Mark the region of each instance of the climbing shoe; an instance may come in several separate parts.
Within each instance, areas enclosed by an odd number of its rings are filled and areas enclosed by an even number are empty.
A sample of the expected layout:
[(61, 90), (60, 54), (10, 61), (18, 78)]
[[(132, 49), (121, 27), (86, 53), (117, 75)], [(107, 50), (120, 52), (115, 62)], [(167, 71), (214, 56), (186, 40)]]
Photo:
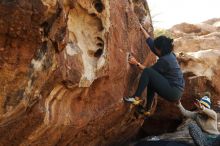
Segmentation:
[(144, 107), (140, 105), (137, 107), (137, 111), (138, 113), (143, 115), (147, 117), (151, 115), (150, 111), (144, 108)]
[(125, 97), (122, 99), (126, 102), (130, 103), (134, 105), (138, 105), (144, 100), (138, 99), (140, 98), (129, 97)]

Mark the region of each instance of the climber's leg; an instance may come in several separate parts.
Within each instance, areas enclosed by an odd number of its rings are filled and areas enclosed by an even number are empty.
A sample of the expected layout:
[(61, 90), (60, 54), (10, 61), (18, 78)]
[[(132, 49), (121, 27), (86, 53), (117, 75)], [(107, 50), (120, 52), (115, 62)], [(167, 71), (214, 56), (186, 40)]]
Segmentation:
[(138, 87), (135, 93), (132, 97), (124, 97), (124, 100), (127, 102), (134, 103), (132, 104), (138, 105), (141, 101), (141, 97), (142, 93), (145, 89), (147, 86), (149, 82), (150, 75), (148, 71), (149, 69), (150, 68), (145, 68), (142, 73), (140, 78), (139, 81)]
[[(139, 97), (140, 98), (143, 92), (148, 85), (150, 85), (155, 92), (156, 92), (163, 98), (170, 101), (175, 101), (179, 100), (182, 94), (182, 91), (179, 89), (175, 87), (172, 87), (169, 83), (167, 79), (155, 70), (151, 68), (145, 68), (142, 73), (141, 77), (139, 81), (138, 87), (135, 93), (131, 98), (126, 98), (128, 99), (132, 99), (132, 101), (135, 101), (135, 97)], [(153, 102), (153, 95), (151, 99)]]
[(196, 124), (194, 124), (190, 123), (188, 129), (189, 127), (189, 132), (193, 140), (196, 145), (197, 146), (209, 146), (209, 144), (207, 142), (207, 138), (203, 133), (199, 126)]
[(152, 86), (149, 84), (147, 88), (147, 99), (146, 110), (149, 111), (151, 110), (149, 109), (151, 109), (155, 94), (155, 92)]
[(132, 96), (137, 97), (141, 97), (141, 96), (143, 92), (147, 86), (151, 77), (152, 75), (153, 77), (153, 72), (151, 70), (153, 69), (149, 68), (145, 68), (142, 73), (139, 81), (138, 87), (134, 95)]
[(147, 100), (146, 107), (140, 106), (137, 108), (137, 112), (146, 116), (150, 116), (151, 112), (150, 114), (150, 109), (151, 109), (155, 94), (155, 93), (154, 89), (150, 86), (150, 82), (147, 87)]

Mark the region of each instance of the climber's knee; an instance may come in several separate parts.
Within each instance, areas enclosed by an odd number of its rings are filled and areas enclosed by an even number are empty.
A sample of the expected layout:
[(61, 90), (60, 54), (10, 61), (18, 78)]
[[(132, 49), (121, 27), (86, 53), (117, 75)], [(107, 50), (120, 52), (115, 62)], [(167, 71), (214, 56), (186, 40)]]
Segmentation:
[(151, 73), (155, 72), (155, 70), (151, 68), (146, 68), (143, 70), (143, 74), (153, 74)]

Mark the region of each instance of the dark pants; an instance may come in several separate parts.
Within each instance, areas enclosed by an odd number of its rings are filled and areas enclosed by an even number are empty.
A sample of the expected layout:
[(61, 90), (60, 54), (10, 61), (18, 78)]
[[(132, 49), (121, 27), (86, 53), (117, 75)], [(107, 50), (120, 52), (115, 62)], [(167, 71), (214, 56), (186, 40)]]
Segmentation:
[(189, 126), (189, 132), (196, 146), (220, 146), (220, 136), (217, 136), (217, 135), (214, 137), (212, 137), (214, 136), (207, 133), (202, 132), (201, 128), (196, 124), (191, 123)]
[(157, 93), (163, 98), (169, 101), (176, 101), (180, 99), (182, 95), (182, 91), (179, 88), (171, 86), (166, 78), (158, 72), (152, 68), (145, 68), (142, 73), (139, 83), (138, 87), (134, 95), (134, 96), (141, 97), (141, 96), (143, 92), (146, 88), (147, 86), (147, 109), (148, 111), (151, 107), (155, 95), (155, 91)]

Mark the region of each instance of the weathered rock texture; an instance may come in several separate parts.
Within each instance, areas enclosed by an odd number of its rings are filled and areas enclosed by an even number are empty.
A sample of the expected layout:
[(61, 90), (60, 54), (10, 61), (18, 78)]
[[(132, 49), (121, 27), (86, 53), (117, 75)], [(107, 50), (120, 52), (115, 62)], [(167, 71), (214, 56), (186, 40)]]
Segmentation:
[(138, 71), (127, 64), (127, 58), (129, 51), (143, 62), (146, 56), (148, 66), (156, 59), (153, 55), (149, 53), (143, 37), (140, 31), (138, 22), (146, 17), (150, 18), (149, 10), (146, 1), (135, 0), (131, 1), (121, 0), (50, 0), (0, 0), (0, 81), (1, 85), (0, 90), (0, 143), (2, 146), (19, 145), (40, 145), (44, 146), (63, 145), (92, 145), (108, 145), (119, 144), (134, 136), (143, 122), (143, 120), (134, 120), (132, 114), (127, 106), (121, 100), (123, 96), (132, 93), (138, 75)]

